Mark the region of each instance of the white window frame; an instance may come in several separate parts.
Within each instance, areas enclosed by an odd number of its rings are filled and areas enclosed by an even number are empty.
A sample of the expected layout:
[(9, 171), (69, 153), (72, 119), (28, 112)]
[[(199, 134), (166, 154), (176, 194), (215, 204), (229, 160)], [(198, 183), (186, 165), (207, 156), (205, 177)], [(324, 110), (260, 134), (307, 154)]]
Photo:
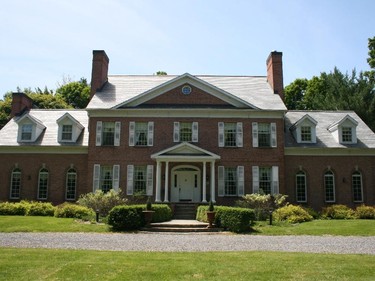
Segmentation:
[[(20, 198), (21, 190), (22, 181), (21, 183), (22, 176), (22, 173), (20, 169), (18, 168), (14, 168), (12, 171), (11, 175), (10, 194), (10, 199), (18, 199)], [(19, 194), (17, 195), (19, 196), (11, 196), (15, 193)]]
[[(134, 147), (134, 146), (139, 147), (153, 146), (154, 134), (154, 122), (136, 122), (133, 121), (129, 122), (129, 146)], [(146, 132), (145, 137), (146, 142), (145, 142), (141, 144), (137, 144), (137, 124), (143, 124), (145, 127), (144, 131)]]
[[(243, 123), (241, 122), (219, 122), (218, 125), (218, 143), (219, 147), (233, 148), (236, 147), (243, 147)], [(234, 132), (231, 132), (233, 144), (228, 145), (227, 141), (229, 126), (232, 126), (231, 130), (235, 129), (234, 130)]]
[(94, 164), (93, 171), (93, 193), (97, 190), (102, 190), (102, 187), (105, 179), (103, 177), (103, 169), (105, 169), (110, 172), (111, 182), (111, 187), (108, 191), (112, 189), (116, 191), (120, 190), (119, 189), (120, 177), (120, 165), (114, 165), (112, 166), (108, 165), (102, 166), (99, 164)]
[[(252, 131), (253, 147), (256, 148), (276, 148), (277, 146), (277, 126), (275, 122), (265, 123), (267, 122), (252, 122)], [(269, 145), (267, 146), (261, 146), (259, 140), (259, 125), (262, 124), (269, 124)]]
[[(244, 189), (244, 166), (230, 167), (218, 166), (218, 196), (221, 197), (236, 197), (243, 196), (245, 192)], [(229, 169), (231, 169), (234, 174), (235, 178), (234, 181), (236, 186), (236, 190), (234, 194), (227, 193), (228, 189), (226, 187), (227, 183), (229, 183), (227, 178)]]
[(136, 167), (143, 167), (146, 171), (146, 177), (145, 175), (146, 184), (145, 189), (146, 187), (145, 194), (145, 195), (150, 196), (154, 195), (153, 194), (153, 184), (154, 166), (152, 165), (136, 165), (138, 166), (132, 165), (128, 165), (127, 168), (127, 192), (126, 190), (127, 195), (134, 195), (135, 191), (134, 192), (135, 186)]
[[(49, 173), (48, 169), (44, 168), (43, 168), (39, 170), (38, 179), (38, 190), (37, 199), (40, 200), (47, 200), (48, 198), (49, 180)], [(41, 187), (42, 189), (41, 182), (42, 184), (41, 179), (42, 181), (44, 177), (46, 177), (45, 196), (46, 197), (42, 197), (41, 194)], [(44, 189), (44, 186), (43, 187)]]
[[(67, 171), (66, 176), (66, 187), (65, 198), (67, 201), (70, 200), (74, 200), (76, 199), (77, 185), (77, 172), (75, 168), (71, 168)], [(73, 176), (74, 178), (74, 196), (72, 197), (67, 196), (70, 194), (72, 186), (70, 186), (71, 182), (71, 178), (69, 178)]]
[(270, 166), (272, 167), (266, 166), (254, 166), (252, 167), (253, 187), (253, 193), (259, 193), (260, 191), (260, 173), (261, 169), (269, 169), (270, 171), (269, 182), (271, 195), (278, 194), (279, 192), (279, 167), (277, 166)]
[[(364, 201), (363, 198), (363, 184), (362, 173), (361, 173), (358, 171), (357, 171), (352, 174), (352, 186), (353, 198), (353, 202), (359, 203)], [(361, 199), (359, 200), (355, 200), (355, 189), (358, 188), (354, 186), (355, 182), (354, 178), (359, 178), (360, 187), (359, 192), (360, 190)]]
[[(329, 203), (333, 203), (336, 202), (335, 197), (336, 197), (335, 192), (336, 187), (335, 186), (335, 174), (332, 172), (334, 171), (329, 170), (324, 173), (324, 194), (325, 202)], [(327, 188), (331, 188), (331, 187), (327, 186), (327, 179), (330, 178), (331, 178), (332, 186), (332, 190), (333, 199), (327, 200)]]
[[(296, 174), (295, 178), (296, 190), (296, 202), (302, 203), (306, 203), (307, 201), (307, 180), (306, 173), (303, 171), (298, 171)], [(304, 184), (302, 188), (304, 200), (301, 200), (299, 196), (299, 192), (301, 189), (300, 183)], [(298, 179), (302, 179), (302, 182)]]
[[(121, 122), (117, 121), (116, 122), (110, 121), (104, 121), (106, 122), (101, 121), (97, 121), (96, 126), (96, 146), (110, 146), (108, 147), (116, 146), (120, 146), (121, 130)], [(107, 124), (113, 124), (113, 143), (111, 144), (104, 144), (104, 135), (106, 132), (104, 131), (106, 123)]]

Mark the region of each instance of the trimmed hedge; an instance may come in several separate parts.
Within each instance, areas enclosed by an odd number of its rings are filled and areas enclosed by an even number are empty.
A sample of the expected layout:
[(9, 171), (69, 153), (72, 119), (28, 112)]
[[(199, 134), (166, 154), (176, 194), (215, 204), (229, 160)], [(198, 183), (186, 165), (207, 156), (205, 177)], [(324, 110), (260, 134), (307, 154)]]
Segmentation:
[(356, 207), (355, 213), (356, 217), (360, 219), (375, 219), (375, 207), (374, 207), (363, 205)]
[[(237, 233), (242, 232), (250, 231), (250, 227), (251, 223), (255, 220), (255, 215), (254, 210), (247, 208), (232, 207), (222, 206), (215, 206), (215, 211), (216, 211), (214, 224), (218, 226), (229, 230)], [(199, 221), (207, 222), (206, 210), (208, 210), (208, 206), (198, 206), (196, 218)]]
[(32, 202), (30, 205), (30, 207), (27, 215), (30, 216), (54, 216), (55, 208), (51, 203), (47, 202)]
[(2, 202), (4, 203), (0, 203), (0, 215), (21, 216), (26, 216), (28, 211), (28, 207), (26, 204), (22, 203), (18, 203)]
[(55, 207), (52, 204), (48, 202), (21, 201), (21, 202), (12, 203), (8, 202), (0, 203), (0, 215), (4, 215), (35, 216), (54, 216)]
[[(139, 229), (145, 225), (144, 217), (143, 216), (142, 211), (146, 210), (146, 204), (138, 204), (136, 205), (123, 205), (114, 207), (109, 213), (108, 224), (112, 226), (113, 229), (117, 231), (128, 230), (134, 230)], [(154, 212), (152, 222), (161, 222), (171, 220), (172, 216), (172, 211), (168, 205), (164, 204), (153, 204), (152, 209)]]
[(303, 207), (290, 204), (290, 205), (285, 206), (278, 209), (274, 212), (274, 215), (275, 221), (285, 221), (289, 223), (300, 223), (313, 220), (313, 218)]
[(355, 211), (350, 208), (344, 205), (337, 204), (324, 208), (323, 207), (322, 216), (323, 218), (336, 219), (354, 219), (355, 217)]
[(62, 204), (57, 206), (55, 210), (54, 216), (60, 218), (74, 218), (81, 219), (85, 218), (94, 217), (95, 215), (94, 211), (90, 208), (71, 203), (64, 203)]

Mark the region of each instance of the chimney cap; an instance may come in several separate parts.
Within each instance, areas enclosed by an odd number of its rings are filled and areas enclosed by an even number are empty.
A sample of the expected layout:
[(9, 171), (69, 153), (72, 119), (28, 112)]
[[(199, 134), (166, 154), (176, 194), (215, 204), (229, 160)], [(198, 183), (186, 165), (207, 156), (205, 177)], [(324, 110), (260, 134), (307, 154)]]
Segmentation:
[(109, 62), (109, 58), (106, 53), (105, 50), (93, 50), (93, 57), (94, 59), (100, 56), (102, 56), (107, 60), (105, 61)]

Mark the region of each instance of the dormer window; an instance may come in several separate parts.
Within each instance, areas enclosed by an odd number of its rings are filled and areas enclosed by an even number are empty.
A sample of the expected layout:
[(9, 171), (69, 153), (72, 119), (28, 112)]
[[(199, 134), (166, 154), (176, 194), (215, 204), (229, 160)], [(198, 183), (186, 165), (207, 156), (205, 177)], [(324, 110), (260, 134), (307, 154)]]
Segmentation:
[(293, 134), (294, 137), (298, 143), (316, 143), (316, 129), (317, 121), (307, 114), (306, 114), (292, 126), (291, 127), (290, 129)]
[(20, 117), (16, 122), (18, 125), (18, 136), (17, 141), (20, 142), (34, 142), (37, 140), (44, 130), (46, 128), (41, 121), (37, 119), (28, 113), (26, 113), (26, 114)]
[(59, 127), (58, 130), (58, 141), (61, 143), (76, 142), (77, 140), (84, 128), (79, 122), (68, 113), (66, 113), (56, 121)]
[(339, 121), (334, 123), (327, 128), (330, 133), (331, 131), (331, 133), (337, 142), (341, 144), (355, 144), (357, 143), (356, 130), (358, 123), (355, 119), (348, 115), (347, 115)]

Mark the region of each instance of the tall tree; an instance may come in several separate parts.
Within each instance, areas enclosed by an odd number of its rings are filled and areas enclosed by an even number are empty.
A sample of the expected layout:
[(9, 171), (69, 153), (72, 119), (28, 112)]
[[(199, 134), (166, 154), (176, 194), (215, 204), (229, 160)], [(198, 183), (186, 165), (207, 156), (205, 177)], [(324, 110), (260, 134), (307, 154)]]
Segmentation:
[(87, 81), (85, 78), (81, 78), (80, 81), (74, 82), (70, 82), (64, 85), (63, 85), (56, 90), (56, 96), (62, 99), (68, 104), (75, 108), (85, 108), (87, 105), (89, 101), (90, 95), (90, 87), (88, 86)]

